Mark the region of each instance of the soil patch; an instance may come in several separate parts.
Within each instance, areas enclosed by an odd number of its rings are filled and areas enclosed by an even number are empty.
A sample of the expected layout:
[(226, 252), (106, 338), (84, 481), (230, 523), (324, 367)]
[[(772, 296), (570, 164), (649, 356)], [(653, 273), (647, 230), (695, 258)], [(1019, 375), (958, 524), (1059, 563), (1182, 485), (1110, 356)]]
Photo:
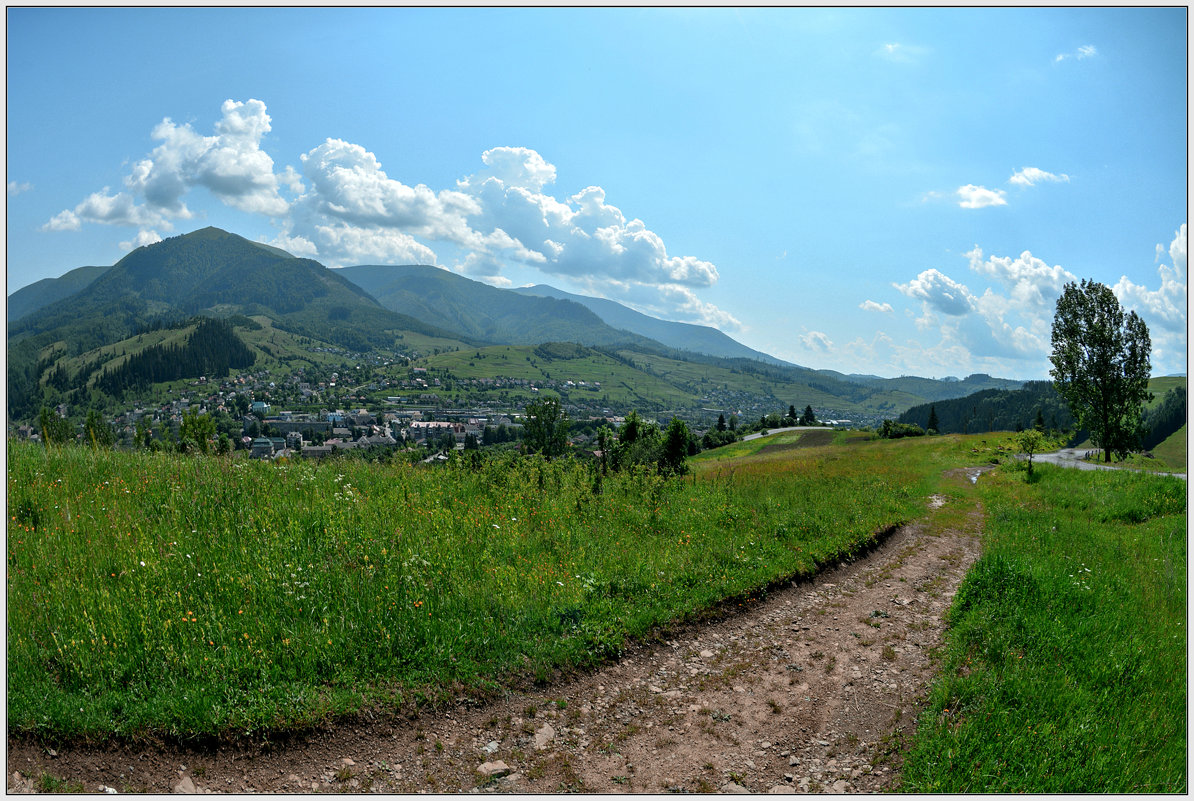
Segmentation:
[[(923, 520), (900, 529), (864, 557), (801, 583), (788, 584), (714, 622), (682, 628), (666, 642), (633, 646), (618, 662), (584, 676), (477, 705), (463, 699), (457, 708), (401, 719), (333, 725), (280, 741), (188, 748), (176, 746), (45, 747), (33, 742), (8, 738), (8, 788), (11, 793), (70, 786), (88, 791), (195, 792), (497, 792), (628, 791), (875, 792), (896, 787), (901, 759), (929, 687), (944, 626), (942, 618), (967, 568), (978, 557), (982, 514), (977, 504), (959, 515), (942, 496), (935, 496)], [(947, 527), (936, 522), (938, 511), (964, 524)]]

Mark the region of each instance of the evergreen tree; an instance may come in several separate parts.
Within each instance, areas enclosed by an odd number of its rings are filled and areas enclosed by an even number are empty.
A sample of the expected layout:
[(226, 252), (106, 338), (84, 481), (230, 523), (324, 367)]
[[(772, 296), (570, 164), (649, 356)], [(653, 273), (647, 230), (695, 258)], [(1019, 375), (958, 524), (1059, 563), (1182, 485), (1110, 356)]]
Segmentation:
[(930, 406), (930, 412), (927, 424), (927, 430), (936, 433), (939, 429), (939, 423), (936, 411), (935, 405)]

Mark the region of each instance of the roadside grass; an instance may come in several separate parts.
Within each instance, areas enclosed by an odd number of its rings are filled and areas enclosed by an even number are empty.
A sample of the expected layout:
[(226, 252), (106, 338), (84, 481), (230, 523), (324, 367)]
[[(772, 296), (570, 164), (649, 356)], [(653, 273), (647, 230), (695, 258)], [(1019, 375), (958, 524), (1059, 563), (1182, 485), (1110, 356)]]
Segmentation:
[(499, 457), (472, 468), (462, 460), (438, 469), (338, 461), (283, 464), (159, 454), (52, 449), (11, 441), (8, 446), (8, 722), (10, 732), (59, 739), (109, 736), (233, 737), (302, 728), (332, 717), (493, 691), (512, 682), (549, 680), (556, 671), (594, 665), (619, 654), (627, 641), (725, 602), (745, 602), (772, 583), (810, 574), (823, 564), (858, 552), (880, 531), (921, 515), (945, 468), (988, 458), (997, 449), (976, 438), (944, 438), (798, 450), (704, 465), (684, 479), (667, 481), (646, 473), (599, 478), (593, 465)]
[(1180, 429), (1153, 449), (1153, 454), (1156, 459), (1166, 464), (1171, 471), (1186, 472), (1188, 460), (1187, 447), (1187, 426), (1183, 425)]
[(1039, 464), (1030, 478), (1022, 465), (1010, 465), (983, 478), (977, 488), (987, 510), (983, 557), (973, 566), (954, 599), (944, 662), (903, 768), (903, 790), (918, 793), (1186, 792), (1187, 784), (1186, 483), (1178, 479), (1125, 471), (1081, 471)]

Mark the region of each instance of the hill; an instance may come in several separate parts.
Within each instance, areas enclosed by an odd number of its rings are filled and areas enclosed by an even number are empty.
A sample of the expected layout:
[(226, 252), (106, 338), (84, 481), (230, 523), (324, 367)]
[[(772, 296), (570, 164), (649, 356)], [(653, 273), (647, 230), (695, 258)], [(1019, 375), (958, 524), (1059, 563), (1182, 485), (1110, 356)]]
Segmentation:
[(374, 297), (382, 306), (471, 339), (493, 344), (530, 345), (553, 341), (572, 342), (588, 346), (621, 344), (657, 345), (646, 337), (609, 325), (582, 304), (560, 299), (528, 296), (469, 279), (439, 268), (422, 265), (387, 266), (383, 265), (363, 265), (343, 268), (336, 271)]
[(200, 315), (223, 317), (261, 315), (283, 330), (358, 352), (379, 348), (416, 356), (404, 339), (406, 334), (439, 339), (456, 347), (468, 344), (421, 321), (385, 309), (359, 287), (315, 261), (299, 258), (212, 227), (134, 250), (79, 291), (9, 323), (9, 414), (14, 419), (32, 416), (43, 399), (44, 377), (60, 361), (125, 339), (156, 324), (178, 322)]
[(741, 344), (717, 329), (707, 326), (661, 320), (630, 309), (614, 301), (571, 294), (545, 284), (511, 290), (518, 294), (567, 300), (583, 305), (612, 327), (630, 331), (658, 342), (670, 348), (726, 358), (758, 359), (775, 365), (795, 366), (774, 357)]
[(70, 296), (82, 290), (110, 268), (105, 266), (83, 266), (75, 269), (57, 278), (43, 279), (20, 289), (8, 296), (8, 320), (12, 322), (21, 318), (57, 301)]
[(986, 389), (960, 398), (946, 399), (914, 406), (900, 415), (896, 422), (914, 424), (927, 430), (930, 414), (935, 410), (938, 421), (936, 431), (945, 434), (1024, 430), (1033, 427), (1039, 413), (1048, 429), (1072, 429), (1075, 423), (1066, 404), (1056, 392), (1051, 382), (1043, 381), (1026, 382), (1021, 389)]

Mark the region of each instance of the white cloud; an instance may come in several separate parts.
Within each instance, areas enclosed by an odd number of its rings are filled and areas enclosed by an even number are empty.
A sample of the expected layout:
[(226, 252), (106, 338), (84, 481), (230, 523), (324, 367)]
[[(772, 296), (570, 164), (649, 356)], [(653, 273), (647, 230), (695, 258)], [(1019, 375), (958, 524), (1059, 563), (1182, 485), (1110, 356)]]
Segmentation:
[(1116, 295), (1125, 306), (1135, 310), (1145, 318), (1146, 322), (1172, 332), (1181, 332), (1184, 339), (1187, 317), (1187, 225), (1183, 223), (1169, 246), (1172, 265), (1159, 265), (1160, 286), (1154, 290), (1135, 283), (1126, 276), (1122, 276), (1112, 289)]
[(889, 313), (893, 313), (893, 307), (888, 303), (879, 303), (868, 299), (859, 305), (859, 308), (868, 311), (873, 311)]
[(970, 184), (957, 188), (955, 194), (960, 199), (959, 206), (963, 208), (970, 208), (974, 209), (992, 206), (1006, 205), (1006, 194), (1003, 190), (987, 188)]
[(902, 293), (910, 297), (922, 300), (929, 306), (950, 316), (961, 316), (973, 311), (975, 299), (966, 286), (954, 281), (934, 268), (922, 272), (914, 279), (906, 284), (893, 283), (893, 286)]
[(77, 215), (71, 210), (64, 210), (39, 227), (43, 231), (72, 231), (81, 229), (81, 222)]
[(739, 326), (733, 316), (699, 300), (692, 291), (714, 285), (719, 277), (716, 265), (695, 256), (670, 254), (661, 235), (608, 201), (605, 189), (595, 184), (569, 196), (556, 197), (550, 190), (558, 171), (540, 153), (526, 147), (498, 146), (481, 153), (481, 169), (440, 190), (388, 175), (379, 157), (361, 145), (332, 137), (299, 156), (301, 174), (289, 165), (276, 172), (274, 161), (261, 147), (273, 123), (263, 102), (226, 100), (210, 136), (165, 117), (151, 132), (157, 147), (131, 165), (118, 193), (105, 188), (42, 225), (46, 231), (76, 230), (86, 223), (134, 226), (144, 232), (172, 230), (175, 221), (195, 216), (186, 203), (200, 186), (225, 205), (271, 218), (278, 232), (271, 243), (300, 256), (317, 258), (330, 266), (374, 262), (438, 264), (435, 242), (450, 246), (454, 269), (499, 285), (508, 280), (501, 273), (519, 264), (627, 296), (643, 295), (666, 316), (726, 326)]
[(827, 335), (818, 331), (810, 331), (800, 336), (800, 340), (808, 350), (827, 352), (833, 348), (833, 343)]
[(13, 197), (23, 192), (29, 191), (33, 188), (31, 183), (25, 182), (7, 181), (7, 197)]
[[(271, 129), (271, 121), (263, 102), (251, 99), (243, 103), (229, 99), (221, 105), (221, 118), (215, 123), (213, 136), (198, 134), (189, 124), (178, 125), (167, 117), (152, 130), (152, 138), (161, 142), (149, 155), (135, 162), (123, 182), (126, 190), (112, 195), (107, 188), (88, 197), (72, 211), (77, 221), (118, 225), (172, 227), (171, 219), (189, 219), (194, 216), (184, 203), (184, 196), (194, 187), (204, 187), (223, 203), (248, 212), (280, 217), (287, 213), (290, 204), (278, 194), (280, 183), (295, 189), (296, 175), (290, 167), (279, 177), (273, 173), (273, 159), (261, 149), (261, 140)], [(61, 230), (72, 221), (64, 212), (45, 225), (43, 230)]]
[(1055, 63), (1059, 63), (1068, 59), (1082, 60), (1096, 56), (1098, 52), (1095, 46), (1089, 44), (1078, 47), (1074, 52), (1058, 54), (1055, 58)]
[(1038, 183), (1045, 182), (1069, 182), (1070, 178), (1065, 174), (1056, 174), (1045, 171), (1035, 167), (1025, 167), (1015, 172), (1009, 179), (1009, 183), (1021, 186), (1032, 186)]
[(143, 229), (139, 231), (136, 237), (130, 241), (124, 241), (120, 243), (120, 249), (130, 251), (140, 247), (153, 244), (162, 241), (161, 237), (156, 231)]
[(1058, 265), (1051, 267), (1025, 250), (1016, 258), (992, 256), (984, 261), (983, 252), (977, 245), (965, 255), (973, 272), (993, 278), (1009, 290), (1011, 299), (1021, 306), (1040, 312), (1047, 312), (1052, 315), (1056, 300), (1060, 296), (1065, 283), (1077, 280), (1076, 276)]

